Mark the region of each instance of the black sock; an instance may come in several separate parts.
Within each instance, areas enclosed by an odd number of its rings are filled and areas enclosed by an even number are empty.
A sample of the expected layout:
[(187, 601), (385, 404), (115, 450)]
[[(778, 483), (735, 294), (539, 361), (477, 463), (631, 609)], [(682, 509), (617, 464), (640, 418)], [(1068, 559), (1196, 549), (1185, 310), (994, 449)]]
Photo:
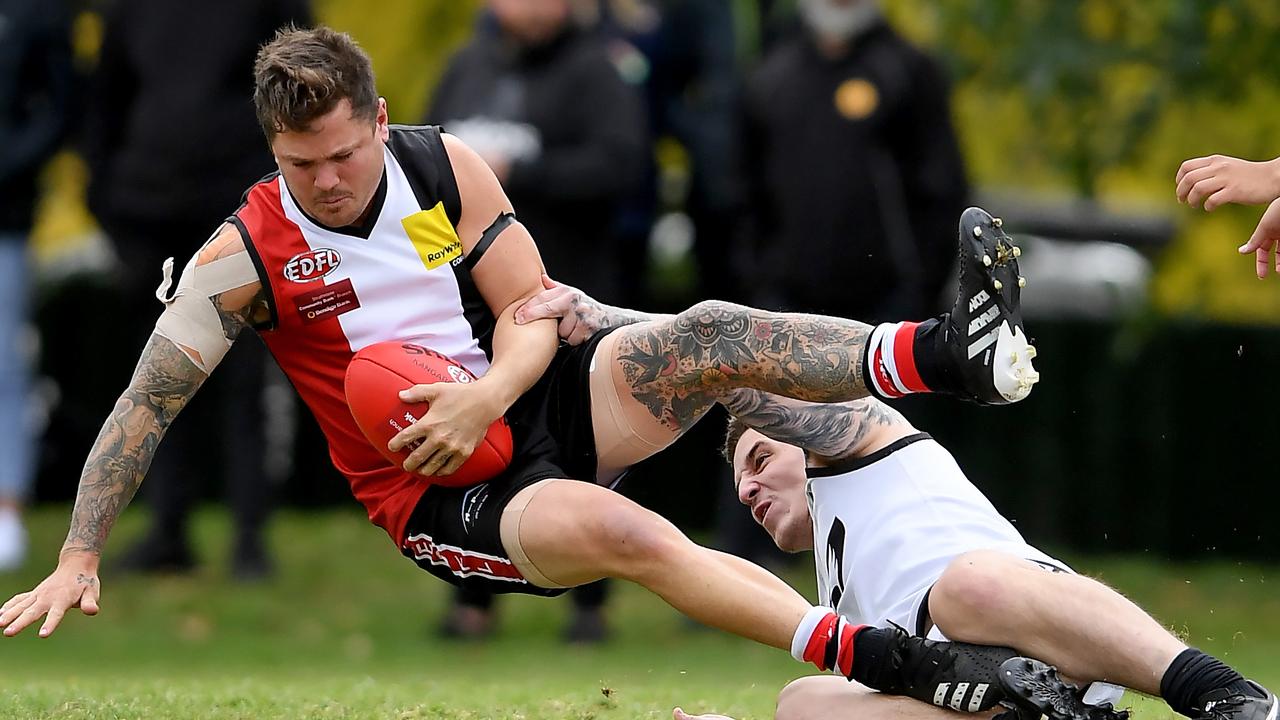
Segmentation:
[(1258, 697), (1263, 697), (1236, 671), (1218, 659), (1194, 648), (1188, 648), (1178, 655), (1172, 662), (1161, 680), (1160, 695), (1174, 711), (1187, 716), (1193, 716), (1203, 709), (1204, 696), (1216, 690), (1226, 689), (1232, 692)]
[(950, 367), (948, 355), (943, 351), (946, 328), (943, 318), (935, 318), (918, 323), (914, 333), (913, 355), (917, 369), (922, 380), (933, 392), (955, 394), (961, 391), (959, 377), (954, 377)]
[(895, 670), (889, 666), (891, 660), (890, 653), (893, 637), (900, 632), (893, 628), (867, 627), (858, 632), (854, 639), (854, 654), (851, 673), (849, 678), (873, 689), (881, 689), (888, 678), (885, 673)]

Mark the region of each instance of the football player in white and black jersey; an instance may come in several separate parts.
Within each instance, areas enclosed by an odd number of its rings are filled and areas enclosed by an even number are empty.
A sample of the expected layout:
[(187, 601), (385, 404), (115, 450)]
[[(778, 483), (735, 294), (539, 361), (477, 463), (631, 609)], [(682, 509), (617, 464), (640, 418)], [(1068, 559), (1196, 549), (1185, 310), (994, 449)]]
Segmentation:
[[(886, 404), (872, 398), (833, 404), (811, 404), (751, 390), (737, 390), (721, 399), (733, 416), (724, 444), (739, 498), (783, 551), (814, 550), (820, 602), (859, 626), (896, 628), (917, 638), (1009, 647), (1026, 656), (1004, 659), (998, 681), (1007, 696), (1024, 700), (1063, 674), (1088, 687), (1067, 697), (1050, 694), (1062, 707), (1050, 707), (1041, 695), (1015, 708), (1024, 717), (1028, 705), (1052, 717), (1116, 718), (1124, 714), (1111, 709), (1125, 687), (1162, 698), (1181, 715), (1204, 720), (1276, 720), (1276, 696), (1214, 657), (1185, 645), (1135, 604), (1102, 583), (1076, 574), (1064, 563), (1029, 544), (970, 481), (945, 449)], [(923, 695), (911, 688), (889, 688), (899, 698), (830, 676), (805, 677), (788, 685), (779, 696), (777, 718), (945, 720), (954, 710), (972, 710), (982, 672), (967, 671), (961, 683), (930, 676), (923, 662), (911, 680), (932, 689)], [(607, 306), (574, 289), (544, 278), (545, 290), (520, 309), (526, 319), (560, 318), (560, 336), (575, 343), (614, 323), (634, 322), (644, 315)], [(857, 675), (879, 680), (885, 653), (858, 634), (853, 643)], [(675, 720), (727, 720), (721, 715), (690, 715), (677, 708)], [(912, 645), (908, 653), (927, 653), (930, 646)], [(792, 652), (802, 658), (806, 648), (796, 645)], [(822, 615), (816, 609), (806, 623)]]
[[(1019, 315), (1016, 251), (991, 215), (973, 208), (961, 217), (961, 296), (951, 314), (923, 322), (872, 326), (825, 316), (770, 313), (710, 300), (679, 314), (601, 330), (579, 346), (558, 346), (555, 322), (516, 322), (516, 309), (543, 289), (541, 256), (493, 173), (475, 152), (437, 127), (392, 126), (368, 57), (350, 37), (324, 27), (284, 30), (260, 50), (254, 67), (255, 107), (279, 171), (257, 182), (175, 281), (170, 266), (158, 294), (165, 307), (129, 383), (89, 453), (58, 566), (44, 581), (0, 606), (0, 627), (11, 637), (42, 618), (39, 635), (52, 634), (69, 608), (98, 613), (100, 555), (110, 530), (138, 487), (165, 431), (246, 327), (259, 333), (325, 432), (332, 459), (375, 524), (420, 568), (454, 585), (549, 596), (606, 576), (633, 580), (696, 620), (784, 650), (803, 645), (803, 660), (853, 676), (853, 626), (829, 609), (817, 609), (775, 576), (745, 561), (698, 546), (665, 520), (606, 487), (626, 468), (669, 445), (714, 405), (742, 387), (825, 403), (912, 392), (939, 392), (994, 405), (1026, 398), (1037, 378)], [(389, 462), (363, 438), (347, 407), (342, 382), (348, 362), (359, 349), (385, 340), (421, 344), (455, 359), (479, 378), (476, 382), (407, 387), (400, 398), (431, 405), (423, 417), (390, 441), (390, 451), (417, 445), (401, 467)], [(512, 428), (515, 451), (509, 468), (480, 486), (450, 489), (432, 481), (457, 469), (500, 415)], [(994, 692), (980, 699), (984, 708), (998, 700)]]
[[(759, 431), (733, 419), (725, 444), (739, 498), (782, 550), (814, 550), (820, 599), (854, 622), (898, 625), (914, 635), (1006, 646), (1054, 665), (1065, 675), (1090, 685), (1083, 695), (1087, 704), (1114, 703), (1122, 686), (1163, 698), (1175, 711), (1192, 718), (1273, 720), (1278, 712), (1275, 695), (1215, 658), (1184, 644), (1134, 603), (1098, 581), (1073, 573), (1068, 566), (1029, 544), (965, 476), (948, 451), (889, 407), (873, 399), (819, 406), (747, 391), (736, 405), (738, 413), (771, 416)], [(838, 679), (806, 677), (789, 685), (780, 696), (778, 717), (943, 717), (935, 708), (904, 706), (900, 700), (872, 695)], [(1016, 659), (1005, 667), (1007, 691), (1015, 694), (1045, 670)], [(815, 434), (824, 437), (823, 457), (774, 437), (812, 445)], [(952, 695), (940, 688), (934, 704), (956, 708)]]

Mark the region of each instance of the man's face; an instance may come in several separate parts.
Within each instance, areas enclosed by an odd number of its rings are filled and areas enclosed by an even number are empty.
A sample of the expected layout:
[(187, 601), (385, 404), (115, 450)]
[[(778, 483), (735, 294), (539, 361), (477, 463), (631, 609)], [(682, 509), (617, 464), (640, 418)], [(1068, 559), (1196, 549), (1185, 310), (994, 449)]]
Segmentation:
[(389, 136), (385, 100), (380, 99), (375, 121), (353, 117), (350, 102), (344, 99), (329, 113), (318, 119), (306, 131), (286, 131), (276, 134), (270, 143), (278, 166), (290, 191), (308, 215), (327, 227), (340, 227), (352, 224), (364, 214), (380, 183), (384, 164), (383, 146)]
[(806, 497), (806, 463), (804, 451), (797, 447), (772, 440), (754, 430), (747, 430), (740, 439), (734, 451), (733, 462), (734, 480), (740, 502), (749, 507), (755, 520), (765, 528), (780, 549), (790, 552), (799, 552), (813, 546), (812, 523)]
[(513, 36), (522, 44), (536, 46), (554, 38), (569, 21), (569, 0), (489, 0), (489, 7), (503, 30)]

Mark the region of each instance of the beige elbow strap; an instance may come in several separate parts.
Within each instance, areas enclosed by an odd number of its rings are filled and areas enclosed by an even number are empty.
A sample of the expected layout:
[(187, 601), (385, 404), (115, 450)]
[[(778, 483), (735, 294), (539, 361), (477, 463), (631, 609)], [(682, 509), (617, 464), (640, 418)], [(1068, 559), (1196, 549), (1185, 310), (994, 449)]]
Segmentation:
[(197, 266), (195, 257), (187, 264), (177, 285), (173, 288), (173, 258), (167, 259), (163, 266), (163, 281), (156, 293), (157, 298), (166, 306), (157, 323), (155, 333), (176, 344), (200, 370), (209, 374), (231, 348), (232, 340), (226, 337), (223, 325), (213, 298), (227, 291), (257, 282), (259, 278), (248, 253), (241, 252)]

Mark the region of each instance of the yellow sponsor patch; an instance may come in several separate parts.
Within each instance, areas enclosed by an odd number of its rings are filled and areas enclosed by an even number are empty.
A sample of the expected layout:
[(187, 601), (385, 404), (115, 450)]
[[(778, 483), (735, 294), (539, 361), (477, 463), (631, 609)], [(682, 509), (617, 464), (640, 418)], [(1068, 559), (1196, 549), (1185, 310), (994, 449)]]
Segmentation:
[(427, 269), (435, 269), (447, 263), (456, 263), (462, 259), (462, 246), (454, 228), (449, 220), (442, 203), (437, 203), (432, 209), (415, 213), (400, 220), (407, 235)]

